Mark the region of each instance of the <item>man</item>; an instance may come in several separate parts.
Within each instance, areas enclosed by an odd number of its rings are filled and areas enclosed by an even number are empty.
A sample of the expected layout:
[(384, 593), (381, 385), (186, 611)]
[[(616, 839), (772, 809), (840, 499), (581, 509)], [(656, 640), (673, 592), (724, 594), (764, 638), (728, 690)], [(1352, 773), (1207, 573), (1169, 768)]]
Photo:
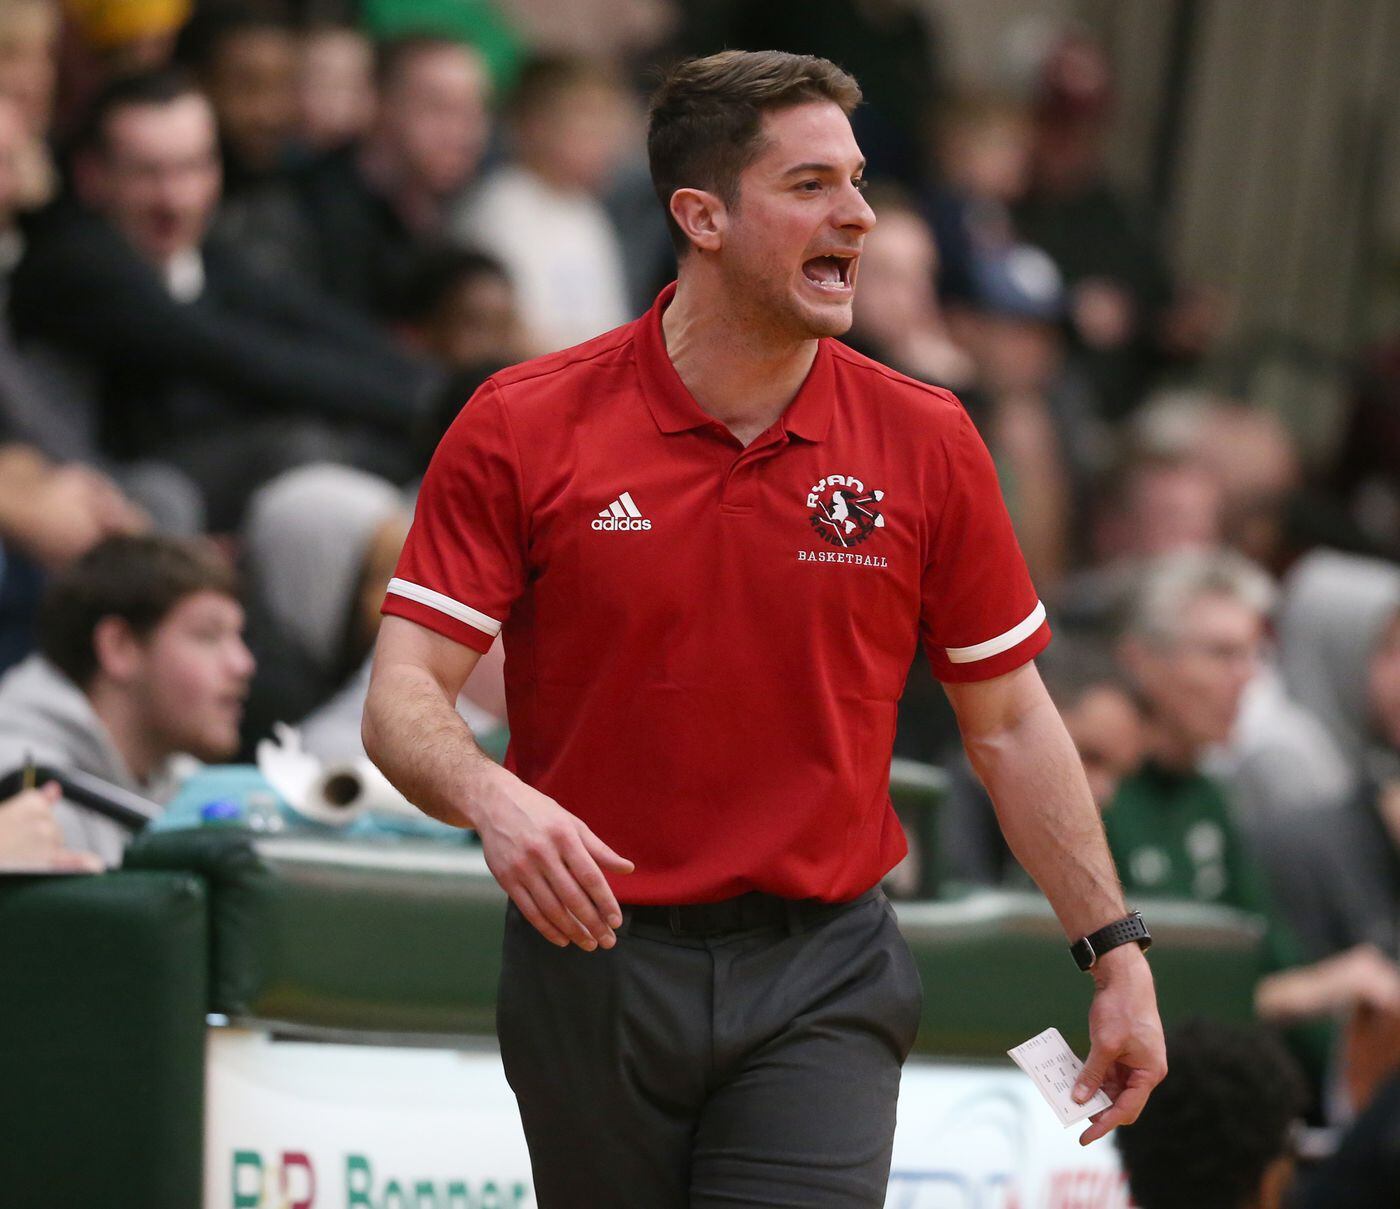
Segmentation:
[[(1308, 830), (1291, 839), (1275, 830), (1276, 850), (1267, 852), (1278, 896), (1269, 894), (1256, 853), (1243, 841), (1224, 788), (1201, 768), (1207, 750), (1230, 739), (1246, 687), (1257, 672), (1265, 622), (1273, 597), (1272, 583), (1263, 571), (1233, 552), (1191, 550), (1162, 558), (1145, 571), (1128, 614), (1119, 655), (1143, 702), (1147, 720), (1147, 758), (1142, 768), (1122, 783), (1104, 818), (1110, 845), (1130, 892), (1228, 905), (1264, 916), (1270, 925), (1266, 939), (1268, 974), (1256, 987), (1255, 1010), (1262, 1018), (1289, 1022), (1345, 1012), (1359, 1005), (1400, 1016), (1400, 968), (1371, 944), (1354, 942), (1344, 949), (1301, 949), (1297, 938), (1325, 936), (1327, 928), (1306, 914), (1331, 910), (1329, 886), (1338, 865), (1323, 833)], [(1275, 906), (1283, 903), (1289, 923)]]
[(387, 43), (381, 50), (378, 67), (378, 105), (371, 127), (363, 139), (322, 159), (290, 185), (279, 207), (276, 197), (268, 197), (262, 215), (250, 211), (245, 232), (258, 246), (258, 255), (363, 313), (382, 317), (392, 310), (404, 280), (417, 255), (445, 240), (449, 208), (473, 178), (490, 136), (489, 79), (483, 59), (469, 45), (437, 38), (404, 38)]
[(1304, 1082), (1295, 1062), (1268, 1033), (1197, 1020), (1174, 1030), (1168, 1038), (1172, 1069), (1133, 1129), (1116, 1135), (1134, 1203), (1142, 1209), (1283, 1209), (1295, 1171), (1294, 1133), (1305, 1106)]
[(627, 147), (629, 98), (615, 76), (585, 59), (537, 59), (525, 67), (511, 95), (508, 109), (512, 158), (489, 175), (474, 192), (455, 222), (458, 234), (471, 245), (488, 248), (505, 263), (518, 294), (523, 319), (543, 351), (552, 351), (584, 341), (625, 321), (630, 313), (621, 243), (601, 200)]
[[(488, 865), (511, 897), (497, 1015), (503, 1060), (521, 1106), (540, 1205), (884, 1204), (900, 1066), (914, 1040), (922, 1006), (916, 971), (877, 883), (906, 850), (886, 789), (896, 703), (920, 633), (957, 711), (973, 760), (998, 801), (1014, 850), (1051, 895), (1067, 934), (1076, 938), (1124, 917), (1123, 903), (1075, 752), (1029, 661), (1049, 638), (977, 434), (952, 396), (894, 374), (831, 339), (849, 327), (859, 251), (874, 218), (860, 193), (862, 161), (846, 116), (860, 98), (857, 83), (827, 61), (775, 52), (730, 52), (677, 66), (653, 102), (649, 139), (652, 174), (682, 257), (679, 277), (644, 318), (579, 347), (495, 375), (450, 429), (425, 480), (413, 529), (387, 601), (365, 721), (366, 749), (407, 796), (435, 817), (480, 831)], [(1137, 944), (1118, 945), (1099, 958), (1084, 1095), (1104, 1082), (1117, 1102), (1082, 1134), (1087, 1143), (1136, 1116), (1165, 1066), (1150, 973)], [(451, 707), (459, 688), (500, 630), (506, 632), (510, 771), (485, 760)], [(823, 523), (838, 498), (863, 510), (854, 528)]]
[(205, 8), (181, 33), (180, 56), (195, 70), (217, 117), (223, 171), (223, 192), (226, 200), (286, 172), (297, 130), (300, 45), (296, 30), (278, 9), (239, 5)]
[(175, 464), (206, 491), (213, 528), (233, 527), (249, 490), (270, 473), (315, 458), (346, 460), (397, 473), (399, 466), (385, 466), (433, 374), (401, 353), (368, 324), (319, 298), (248, 272), (239, 250), (205, 239), (221, 191), (214, 117), (207, 100), (179, 73), (160, 73), (123, 79), (99, 96), (72, 169), (79, 206), (62, 206), (37, 225), (32, 243), (14, 278), (14, 318), (18, 335), (55, 353), (75, 378), (88, 378), (97, 415), (95, 440), (114, 458), (154, 457)]
[[(96, 546), (52, 582), (41, 613), (39, 651), (0, 679), (0, 776), (31, 762), (58, 770), (74, 769), (157, 800), (164, 794), (167, 762), (179, 752), (210, 760), (226, 759), (236, 751), (243, 704), (254, 662), (242, 640), (243, 614), (231, 572), (208, 548), (192, 542), (151, 536), (110, 538)], [(71, 847), (119, 863), (126, 834), (118, 825), (62, 802), (54, 808)]]

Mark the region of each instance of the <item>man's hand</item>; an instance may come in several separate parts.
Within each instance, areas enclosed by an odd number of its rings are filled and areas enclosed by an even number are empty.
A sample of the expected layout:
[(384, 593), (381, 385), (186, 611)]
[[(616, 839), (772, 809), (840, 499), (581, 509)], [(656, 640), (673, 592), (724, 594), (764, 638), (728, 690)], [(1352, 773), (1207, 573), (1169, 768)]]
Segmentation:
[(1084, 1103), (1101, 1087), (1113, 1101), (1113, 1106), (1096, 1115), (1080, 1138), (1081, 1146), (1096, 1141), (1118, 1126), (1130, 1124), (1138, 1118), (1152, 1090), (1167, 1072), (1165, 1044), (1151, 974), (1145, 957), (1137, 945), (1123, 945), (1103, 955), (1092, 967), (1097, 989), (1089, 1015), (1091, 1050), (1073, 1094), (1076, 1103)]
[(562, 948), (571, 942), (588, 951), (615, 946), (614, 930), (622, 923), (621, 909), (599, 866), (621, 875), (633, 872), (634, 864), (613, 851), (582, 822), (552, 800), (501, 769), (473, 814), (490, 871), (527, 919), (544, 937)]
[(60, 787), (55, 781), (38, 788), (24, 791), (0, 803), (0, 866), (9, 865), (58, 871), (101, 872), (104, 865), (95, 854), (70, 850), (65, 847), (63, 835), (52, 810), (60, 795)]

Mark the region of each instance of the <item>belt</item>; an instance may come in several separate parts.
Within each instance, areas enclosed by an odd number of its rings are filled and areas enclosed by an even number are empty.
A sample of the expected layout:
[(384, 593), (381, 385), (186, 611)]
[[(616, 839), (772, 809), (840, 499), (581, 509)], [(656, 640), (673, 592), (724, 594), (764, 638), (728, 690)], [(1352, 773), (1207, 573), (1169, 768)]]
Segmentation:
[(815, 899), (794, 900), (756, 891), (716, 902), (700, 904), (627, 906), (623, 909), (627, 927), (638, 925), (669, 931), (672, 935), (696, 938), (709, 938), (769, 927), (783, 927), (794, 934), (876, 897), (881, 891), (876, 886), (853, 900), (833, 903)]

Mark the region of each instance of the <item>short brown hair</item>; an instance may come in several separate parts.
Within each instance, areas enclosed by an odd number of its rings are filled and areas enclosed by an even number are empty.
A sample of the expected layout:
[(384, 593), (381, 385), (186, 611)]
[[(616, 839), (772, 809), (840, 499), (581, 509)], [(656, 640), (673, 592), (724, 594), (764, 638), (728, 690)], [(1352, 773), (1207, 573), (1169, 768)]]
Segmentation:
[(762, 151), (761, 121), (764, 113), (812, 101), (831, 101), (848, 116), (861, 101), (861, 90), (854, 78), (828, 59), (777, 51), (754, 52), (730, 50), (706, 57), (687, 59), (674, 67), (652, 97), (649, 115), (648, 152), (651, 175), (678, 255), (683, 255), (690, 246), (670, 212), (670, 198), (680, 188), (700, 188), (717, 194), (729, 207), (737, 203), (740, 174)]
[(212, 591), (238, 599), (238, 581), (233, 570), (206, 541), (157, 535), (111, 537), (99, 543), (58, 575), (47, 590), (40, 613), (37, 636), (39, 652), (80, 687), (87, 688), (99, 667), (92, 636), (99, 622), (108, 617), (120, 617), (138, 636), (145, 637), (155, 630), (181, 600), (200, 591)]

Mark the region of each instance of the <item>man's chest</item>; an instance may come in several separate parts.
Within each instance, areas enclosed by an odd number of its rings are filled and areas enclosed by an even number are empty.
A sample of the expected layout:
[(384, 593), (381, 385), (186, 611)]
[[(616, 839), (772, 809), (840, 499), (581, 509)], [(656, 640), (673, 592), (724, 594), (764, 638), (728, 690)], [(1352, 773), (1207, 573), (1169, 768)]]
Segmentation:
[(915, 640), (930, 531), (925, 486), (896, 452), (853, 445), (760, 439), (741, 451), (735, 444), (689, 432), (629, 448), (628, 443), (577, 446), (532, 509), (528, 556), (532, 610), (538, 641), (551, 648), (561, 632), (589, 635), (591, 643), (631, 643), (675, 679), (690, 680), (720, 651), (740, 651), (757, 660), (804, 653), (839, 675), (859, 676), (862, 662), (907, 668)]

